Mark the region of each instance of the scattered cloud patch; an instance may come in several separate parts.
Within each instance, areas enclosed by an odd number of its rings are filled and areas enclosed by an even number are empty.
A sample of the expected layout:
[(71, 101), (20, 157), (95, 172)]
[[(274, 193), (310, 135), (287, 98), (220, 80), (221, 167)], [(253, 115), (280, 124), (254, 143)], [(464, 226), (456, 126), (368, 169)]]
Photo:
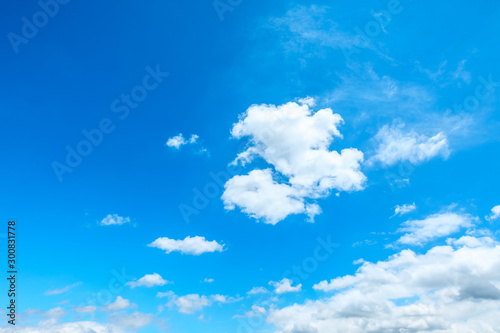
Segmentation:
[(444, 133), (440, 132), (431, 137), (419, 134), (414, 131), (403, 132), (404, 123), (403, 125), (392, 127), (386, 125), (381, 128), (375, 137), (377, 144), (375, 155), (366, 162), (370, 165), (377, 163), (387, 166), (391, 166), (403, 162), (409, 162), (415, 165), (429, 160), (435, 157), (440, 156), (445, 159), (449, 157), (448, 139)]
[(266, 169), (254, 169), (246, 175), (236, 176), (226, 182), (222, 198), (226, 209), (232, 210), (239, 206), (242, 211), (254, 218), (270, 224), (275, 224), (292, 214), (307, 214), (310, 220), (322, 210), (313, 200), (329, 196), (332, 191), (358, 191), (363, 189), (366, 178), (360, 170), (360, 164), (363, 160), (363, 152), (353, 148), (343, 149), (340, 153), (329, 148), (335, 138), (343, 138), (338, 129), (344, 120), (328, 108), (313, 112), (310, 106), (315, 104), (311, 97), (294, 102), (290, 102), (279, 106), (262, 104), (250, 106), (233, 127), (231, 133), (232, 137), (239, 139), (249, 138), (248, 148), (237, 156), (233, 163), (249, 164), (256, 158), (262, 159), (271, 166)]
[(500, 205), (499, 205), (497, 206), (496, 206), (491, 209), (491, 214), (485, 218), (489, 221), (491, 221), (496, 220), (500, 218)]
[(183, 254), (194, 255), (200, 255), (204, 253), (220, 252), (224, 251), (224, 244), (221, 244), (216, 241), (208, 241), (203, 237), (198, 236), (192, 237), (189, 236), (182, 240), (177, 240), (164, 237), (159, 238), (147, 246), (158, 248), (165, 251), (168, 254), (172, 252), (179, 252)]
[(447, 212), (448, 213), (443, 213), (431, 215), (422, 220), (410, 220), (403, 223), (403, 227), (397, 231), (401, 233), (406, 233), (397, 241), (399, 244), (414, 245), (422, 245), (428, 242), (457, 232), (462, 228), (468, 228), (473, 226), (474, 218), (469, 215), (460, 214)]
[(214, 281), (214, 279), (212, 278), (206, 278), (202, 281), (205, 283), (213, 283)]
[(264, 294), (269, 293), (269, 290), (263, 287), (254, 287), (249, 291), (246, 293), (250, 295)]
[(416, 206), (414, 202), (413, 204), (409, 204), (399, 205), (396, 206), (395, 209), (393, 217), (395, 216), (399, 216), (407, 214), (415, 210), (416, 208)]
[(65, 293), (78, 286), (82, 284), (81, 282), (78, 282), (71, 285), (69, 285), (59, 289), (49, 290), (44, 293), (45, 295), (49, 296), (53, 295), (57, 295)]
[(163, 279), (159, 274), (155, 273), (151, 274), (147, 274), (143, 277), (137, 280), (132, 280), (134, 281), (127, 282), (127, 285), (131, 287), (129, 288), (143, 287), (147, 287), (162, 286), (170, 283), (172, 283), (168, 281)]
[(116, 214), (108, 214), (107, 216), (100, 221), (99, 225), (103, 226), (118, 225), (122, 225), (131, 222), (129, 217), (123, 217)]
[(241, 298), (236, 298), (219, 294), (208, 296), (196, 294), (190, 294), (183, 296), (177, 296), (174, 292), (171, 291), (163, 293), (158, 293), (157, 297), (169, 297), (169, 302), (165, 305), (171, 309), (175, 309), (181, 313), (189, 314), (193, 314), (201, 310), (205, 307), (209, 307), (215, 303), (223, 304), (236, 302), (241, 300)]
[(118, 296), (114, 302), (107, 305), (103, 307), (103, 311), (115, 311), (122, 310), (134, 307), (136, 307), (137, 306), (129, 301), (130, 300), (125, 299), (120, 296)]
[(194, 152), (200, 154), (209, 154), (208, 150), (202, 146), (201, 146), (199, 138), (199, 136), (195, 134), (193, 134), (188, 138), (184, 138), (183, 134), (179, 132), (179, 134), (175, 136), (168, 139), (165, 145), (176, 150), (180, 150), (182, 146), (191, 146), (195, 147)]
[(278, 282), (270, 281), (269, 284), (270, 285), (274, 287), (274, 291), (276, 294), (280, 294), (293, 292), (297, 292), (301, 291), (302, 285), (303, 284), (300, 284), (296, 286), (292, 286), (292, 280), (285, 278)]

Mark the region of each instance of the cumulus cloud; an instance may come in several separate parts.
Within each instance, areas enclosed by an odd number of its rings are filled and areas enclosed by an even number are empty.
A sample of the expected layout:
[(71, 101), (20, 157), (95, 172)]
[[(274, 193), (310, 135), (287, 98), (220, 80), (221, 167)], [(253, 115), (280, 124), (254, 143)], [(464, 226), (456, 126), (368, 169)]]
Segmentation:
[(269, 284), (270, 285), (274, 287), (274, 292), (278, 294), (288, 293), (293, 292), (297, 292), (301, 291), (302, 285), (303, 284), (300, 284), (294, 287), (292, 285), (292, 280), (285, 278), (278, 282), (270, 281)]
[(471, 227), (473, 224), (474, 219), (469, 215), (460, 214), (447, 212), (431, 215), (422, 220), (410, 220), (403, 223), (403, 227), (397, 230), (402, 233), (405, 233), (397, 242), (401, 244), (416, 245), (422, 245), (438, 238), (447, 236), (458, 231), (462, 228)]
[(108, 214), (106, 217), (101, 220), (99, 224), (102, 226), (117, 225), (122, 225), (128, 223), (130, 223), (130, 218), (128, 217), (123, 217), (116, 214)]
[(214, 281), (214, 279), (212, 278), (206, 278), (202, 281), (205, 283), (213, 283)]
[(168, 254), (172, 252), (179, 252), (183, 254), (194, 255), (200, 255), (204, 253), (220, 252), (224, 251), (224, 244), (220, 244), (216, 241), (208, 241), (203, 237), (198, 236), (192, 237), (189, 236), (182, 240), (178, 240), (172, 239), (165, 237), (160, 237), (147, 246), (158, 248), (165, 251)]
[(131, 287), (129, 288), (142, 287), (147, 287), (162, 286), (170, 283), (172, 283), (168, 281), (163, 279), (159, 274), (155, 273), (151, 274), (147, 274), (143, 277), (137, 280), (132, 280), (134, 281), (127, 282), (127, 285)]
[(489, 221), (492, 221), (500, 218), (500, 205), (496, 206), (491, 209), (491, 214), (485, 218)]
[(231, 210), (238, 206), (242, 211), (255, 218), (274, 225), (291, 214), (307, 214), (311, 219), (322, 211), (312, 200), (328, 196), (333, 191), (358, 191), (363, 189), (366, 178), (360, 170), (360, 164), (363, 160), (363, 153), (353, 148), (343, 149), (340, 153), (329, 148), (335, 138), (343, 138), (338, 129), (343, 122), (342, 117), (328, 108), (313, 112), (314, 99), (301, 99), (298, 103), (290, 102), (279, 106), (262, 104), (250, 106), (233, 127), (231, 133), (236, 139), (249, 138), (248, 148), (237, 156), (233, 163), (250, 164), (255, 158), (261, 158), (272, 167), (252, 170), (246, 175), (235, 176), (226, 183), (222, 198), (226, 209)]
[(137, 306), (128, 300), (123, 298), (119, 295), (114, 302), (107, 305), (103, 307), (103, 311), (116, 311), (126, 309)]
[(455, 332), (497, 332), (500, 325), (500, 243), (479, 238), (473, 241), (474, 247), (469, 246), (470, 240), (457, 242), (452, 245), (434, 247), (424, 254), (417, 254), (410, 250), (405, 250), (377, 263), (364, 262), (354, 275), (349, 275), (318, 283), (313, 288), (319, 291), (334, 291), (334, 295), (315, 301), (307, 301), (303, 304), (298, 304), (271, 311), (267, 319), (269, 323), (276, 325), (281, 333), (291, 333), (306, 332), (327, 333), (404, 332), (450, 333)]
[(399, 126), (390, 127), (386, 125), (381, 128), (375, 137), (377, 144), (375, 155), (368, 160), (368, 164), (380, 163), (384, 166), (391, 166), (401, 162), (408, 162), (416, 165), (438, 156), (446, 159), (449, 155), (448, 140), (445, 134), (441, 132), (431, 137), (416, 133), (415, 131), (403, 132), (404, 124)]
[(393, 216), (403, 215), (411, 212), (415, 210), (416, 208), (416, 207), (415, 203), (411, 204), (398, 205), (395, 207), (395, 211)]

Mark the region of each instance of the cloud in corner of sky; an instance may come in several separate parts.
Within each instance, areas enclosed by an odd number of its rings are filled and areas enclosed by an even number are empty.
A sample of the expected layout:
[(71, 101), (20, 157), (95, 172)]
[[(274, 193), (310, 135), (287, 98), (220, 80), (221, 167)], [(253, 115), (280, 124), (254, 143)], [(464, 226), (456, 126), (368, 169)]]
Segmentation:
[(293, 214), (306, 214), (309, 220), (313, 221), (314, 216), (321, 213), (321, 208), (314, 200), (330, 196), (332, 191), (345, 192), (359, 191), (363, 189), (366, 178), (360, 169), (364, 154), (356, 148), (346, 148), (339, 152), (329, 149), (334, 140), (343, 138), (338, 128), (343, 123), (343, 119), (329, 108), (313, 111), (314, 99), (306, 98), (276, 106), (264, 104), (250, 106), (231, 130), (231, 136), (237, 139), (249, 138), (248, 148), (237, 155), (232, 164), (248, 165), (258, 158), (263, 160), (270, 166), (264, 169), (253, 169), (245, 175), (237, 175), (226, 182), (222, 199), (227, 210), (232, 210), (238, 207), (251, 217), (269, 224), (275, 224)]
[(307, 301), (302, 304), (295, 304), (279, 309), (271, 309), (266, 321), (276, 325), (279, 331), (286, 333), (307, 332), (324, 333), (365, 332), (368, 326), (379, 332), (496, 332), (500, 321), (500, 270), (500, 244), (490, 238), (464, 236), (456, 240), (448, 241), (449, 245), (436, 245), (421, 255), (410, 250), (404, 250), (378, 262), (363, 262), (354, 275), (346, 275), (319, 282), (312, 287), (316, 291), (332, 293), (329, 297)]
[(414, 165), (420, 164), (438, 156), (444, 159), (448, 158), (450, 154), (447, 136), (442, 131), (430, 137), (418, 133), (414, 131), (403, 131), (404, 124), (390, 127), (385, 124), (375, 136), (374, 140), (377, 145), (375, 153), (372, 157), (367, 160), (367, 165), (372, 165), (378, 163), (386, 167), (392, 166), (398, 163), (408, 162)]

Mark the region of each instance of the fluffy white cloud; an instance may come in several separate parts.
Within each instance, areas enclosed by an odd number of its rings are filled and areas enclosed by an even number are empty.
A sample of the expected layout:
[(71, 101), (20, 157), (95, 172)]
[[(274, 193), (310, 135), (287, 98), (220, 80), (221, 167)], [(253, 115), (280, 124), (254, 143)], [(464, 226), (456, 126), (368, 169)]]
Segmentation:
[(212, 278), (206, 278), (202, 281), (205, 283), (213, 283), (214, 281), (214, 279)]
[(130, 218), (128, 217), (122, 217), (116, 214), (108, 214), (105, 218), (101, 220), (99, 224), (102, 226), (117, 225), (122, 225), (126, 223), (130, 223)]
[(123, 298), (119, 295), (114, 302), (107, 305), (103, 307), (104, 312), (105, 311), (114, 311), (121, 310), (137, 306), (128, 300)]
[(368, 164), (380, 163), (385, 166), (391, 166), (400, 162), (409, 162), (413, 164), (418, 164), (429, 160), (437, 156), (445, 158), (449, 157), (448, 141), (446, 135), (441, 132), (431, 137), (419, 134), (414, 131), (410, 131), (405, 134), (402, 130), (404, 125), (393, 127), (389, 127), (385, 124), (380, 130), (374, 138), (378, 145), (375, 155), (368, 160)]
[(493, 207), (491, 210), (492, 213), (488, 216), (485, 218), (490, 221), (495, 220), (500, 218), (500, 205)]
[(294, 287), (292, 285), (292, 280), (285, 278), (278, 282), (271, 281), (270, 280), (269, 285), (273, 286), (275, 289), (274, 288), (275, 293), (280, 294), (293, 292), (297, 292), (301, 291), (302, 285), (303, 284), (300, 284)]
[(204, 253), (220, 252), (224, 251), (224, 244), (220, 244), (216, 241), (208, 241), (203, 237), (198, 236), (192, 237), (189, 236), (182, 240), (178, 240), (172, 239), (165, 237), (160, 237), (147, 246), (158, 248), (165, 251), (168, 254), (172, 252), (179, 252), (183, 254), (196, 255), (200, 255)]
[(291, 102), (281, 105), (252, 105), (240, 118), (239, 122), (234, 125), (231, 132), (232, 136), (239, 139), (246, 137), (250, 139), (249, 147), (237, 157), (233, 163), (247, 164), (257, 157), (261, 158), (271, 165), (274, 169), (254, 170), (246, 175), (233, 177), (225, 185), (225, 191), (222, 197), (226, 208), (230, 210), (238, 206), (246, 213), (267, 223), (275, 224), (291, 214), (305, 213), (311, 218), (321, 211), (318, 205), (306, 201), (328, 196), (332, 190), (341, 191), (357, 191), (362, 189), (366, 178), (360, 170), (360, 164), (363, 160), (363, 153), (354, 148), (344, 149), (339, 153), (329, 148), (335, 138), (342, 138), (338, 128), (343, 121), (340, 115), (334, 113), (328, 108), (314, 112), (310, 107), (314, 104), (312, 98), (299, 100), (299, 103)]
[(266, 321), (278, 326), (280, 333), (325, 333), (406, 332), (452, 333), (457, 332), (499, 332), (500, 322), (500, 243), (475, 239), (473, 247), (468, 247), (469, 241), (457, 241), (455, 246), (437, 246), (422, 255), (409, 250), (405, 250), (387, 259), (376, 263), (364, 262), (354, 275), (335, 278), (329, 282), (324, 281), (314, 286), (315, 290), (336, 291), (333, 296), (315, 301), (306, 301), (303, 305), (296, 304), (277, 310), (272, 310)]
[(127, 285), (131, 287), (129, 288), (142, 287), (147, 287), (162, 286), (172, 282), (163, 279), (159, 274), (155, 273), (152, 274), (147, 274), (143, 277), (138, 280), (127, 282)]
[(168, 147), (172, 147), (176, 149), (180, 149), (181, 146), (188, 144), (192, 144), (196, 143), (199, 137), (198, 135), (194, 134), (188, 139), (185, 139), (182, 133), (181, 133), (176, 136), (172, 137), (167, 140), (166, 144)]
[(237, 206), (241, 207), (242, 211), (255, 218), (262, 219), (267, 223), (274, 224), (282, 220), (291, 214), (307, 213), (312, 220), (312, 217), (320, 212), (320, 208), (315, 204), (306, 204), (302, 198), (298, 197), (295, 189), (288, 185), (278, 183), (272, 179), (272, 174), (269, 168), (264, 170), (253, 170), (248, 175), (236, 176), (229, 180), (225, 186), (226, 189), (222, 197), (225, 203), (225, 209), (232, 210)]
[(421, 245), (425, 243), (441, 237), (447, 236), (458, 231), (462, 228), (467, 227), (472, 227), (474, 219), (468, 215), (463, 215), (447, 212), (449, 213), (442, 213), (429, 216), (423, 220), (411, 220), (403, 223), (403, 227), (397, 231), (406, 233), (397, 242), (401, 244), (416, 245)]
[(395, 207), (395, 211), (393, 216), (403, 215), (413, 211), (417, 208), (416, 207), (415, 203), (411, 204), (407, 204), (401, 205), (403, 206), (398, 205)]

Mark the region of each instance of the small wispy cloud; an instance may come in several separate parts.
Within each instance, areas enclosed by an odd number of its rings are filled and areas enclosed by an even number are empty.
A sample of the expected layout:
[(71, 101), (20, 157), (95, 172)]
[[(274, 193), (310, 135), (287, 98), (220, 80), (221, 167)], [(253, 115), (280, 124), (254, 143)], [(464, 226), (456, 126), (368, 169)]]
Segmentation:
[(109, 214), (99, 222), (99, 225), (104, 226), (117, 225), (121, 225), (126, 224), (131, 222), (131, 221), (129, 217), (123, 217), (116, 214)]
[(415, 202), (411, 204), (397, 205), (395, 208), (394, 214), (392, 217), (396, 216), (400, 216), (411, 212), (415, 210), (416, 208)]
[(53, 295), (57, 295), (65, 293), (78, 286), (82, 284), (81, 282), (78, 282), (71, 285), (69, 285), (59, 289), (55, 289), (46, 291), (44, 294), (48, 296)]

